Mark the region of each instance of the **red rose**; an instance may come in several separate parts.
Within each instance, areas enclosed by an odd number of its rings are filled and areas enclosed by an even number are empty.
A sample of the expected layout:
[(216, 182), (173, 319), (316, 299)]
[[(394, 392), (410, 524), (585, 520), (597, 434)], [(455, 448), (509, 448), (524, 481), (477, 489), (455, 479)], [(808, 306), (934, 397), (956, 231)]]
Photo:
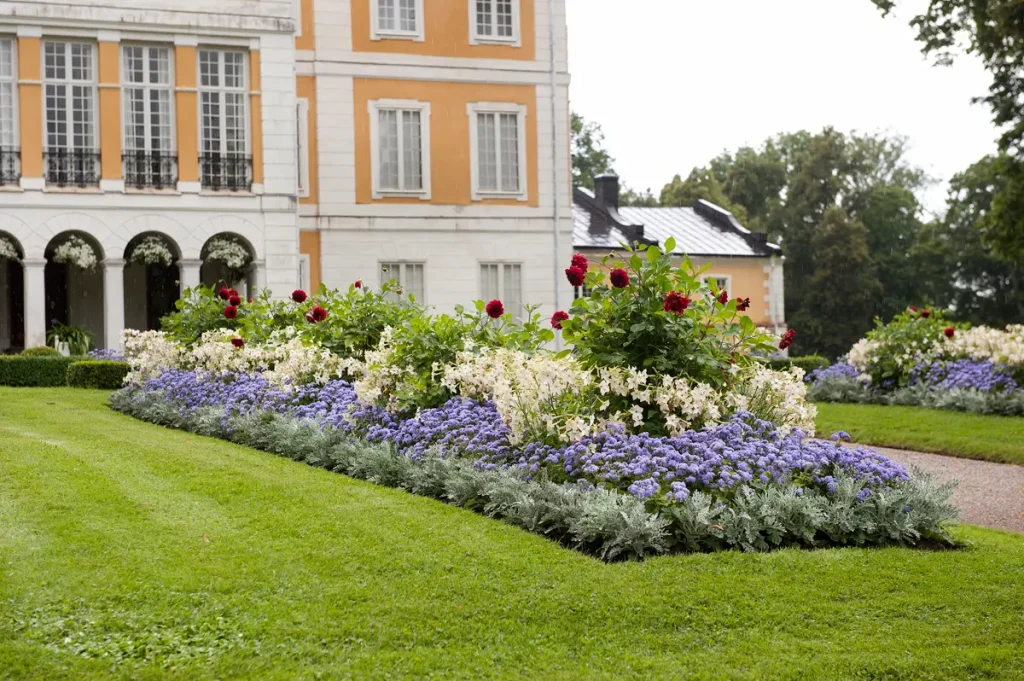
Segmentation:
[(569, 319), (569, 314), (564, 311), (559, 310), (555, 312), (552, 316), (551, 321), (551, 326), (555, 329), (562, 330), (562, 322), (563, 322)]
[(783, 336), (778, 346), (780, 350), (784, 350), (788, 348), (793, 344), (793, 340), (795, 336), (795, 329), (789, 329)]
[(228, 291), (228, 295), (229, 297), (234, 296), (239, 296), (239, 295), (238, 291), (234, 288), (230, 288)]
[(624, 269), (618, 268), (611, 271), (610, 276), (610, 280), (612, 285), (617, 288), (624, 288), (629, 285), (630, 281), (628, 273)]
[(238, 307), (231, 305), (229, 305), (224, 308), (223, 313), (224, 317), (229, 320), (233, 320), (237, 317), (238, 313)]
[(723, 305), (727, 304), (729, 299), (728, 293), (726, 290), (722, 290), (718, 296), (717, 299), (718, 302)]
[(914, 313), (918, 312), (919, 308), (917, 306), (911, 305), (910, 307), (909, 305), (909, 310)]
[(585, 255), (579, 254), (573, 254), (571, 261), (571, 266), (580, 268), (585, 274), (589, 268), (589, 262)]
[(307, 320), (313, 323), (318, 323), (324, 321), (327, 317), (327, 310), (318, 305), (312, 308), (307, 315)]
[(232, 338), (231, 343), (234, 347), (238, 349), (242, 349), (245, 345), (245, 341), (241, 338)]
[(306, 291), (299, 289), (293, 291), (291, 295), (291, 299), (296, 303), (302, 303), (306, 301), (307, 297)]
[(750, 304), (750, 297), (746, 298), (738, 299), (737, 310), (741, 312), (745, 311), (749, 308)]
[(920, 314), (922, 318), (926, 318), (930, 317), (931, 313), (930, 310), (924, 309)]
[(218, 295), (221, 299), (227, 301), (230, 296), (230, 290), (226, 286), (222, 286), (218, 291)]
[(237, 307), (241, 304), (241, 298), (237, 295), (231, 295), (228, 300), (229, 305)]
[(584, 282), (586, 272), (578, 266), (574, 265), (565, 270), (565, 273), (570, 284), (575, 287), (582, 286)]
[(955, 333), (955, 328), (953, 327), (947, 327), (944, 331), (944, 333), (946, 337), (951, 339), (954, 337)]
[(485, 307), (486, 314), (493, 319), (499, 319), (504, 313), (504, 308), (502, 302), (496, 299), (487, 303)]
[(669, 291), (664, 298), (664, 311), (678, 314), (682, 314), (688, 307), (691, 302), (689, 298), (676, 291)]
[(354, 283), (354, 287), (358, 289), (361, 289), (362, 287), (362, 281), (360, 280), (356, 280)]

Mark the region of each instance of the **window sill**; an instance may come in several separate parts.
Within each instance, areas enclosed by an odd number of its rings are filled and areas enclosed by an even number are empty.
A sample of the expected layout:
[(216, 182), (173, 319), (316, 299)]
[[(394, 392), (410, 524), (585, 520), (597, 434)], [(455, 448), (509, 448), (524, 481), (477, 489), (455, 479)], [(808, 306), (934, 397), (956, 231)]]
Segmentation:
[(521, 41), (518, 37), (512, 38), (499, 38), (487, 36), (472, 36), (470, 40), (470, 45), (498, 45), (518, 48), (522, 46)]
[(181, 195), (181, 192), (176, 189), (170, 188), (155, 188), (147, 187), (143, 188), (133, 187), (125, 187), (124, 192), (125, 194), (146, 195)]
[(419, 199), (423, 201), (429, 201), (431, 197), (429, 192), (425, 191), (380, 190), (374, 190), (371, 198), (375, 200), (394, 198), (408, 198)]
[(102, 194), (107, 193), (98, 187), (69, 187), (47, 186), (42, 190), (44, 193), (65, 194)]
[(395, 40), (401, 40), (417, 42), (424, 42), (424, 35), (420, 33), (394, 33), (378, 32), (371, 37), (372, 41)]
[(200, 196), (235, 197), (254, 197), (256, 194), (250, 190), (217, 190), (204, 188), (199, 191)]
[(481, 191), (474, 191), (471, 197), (473, 201), (504, 200), (513, 200), (523, 202), (527, 202), (528, 198), (527, 194), (523, 192), (503, 192)]
[(24, 189), (18, 184), (11, 184), (7, 185), (0, 185), (0, 192), (23, 193)]

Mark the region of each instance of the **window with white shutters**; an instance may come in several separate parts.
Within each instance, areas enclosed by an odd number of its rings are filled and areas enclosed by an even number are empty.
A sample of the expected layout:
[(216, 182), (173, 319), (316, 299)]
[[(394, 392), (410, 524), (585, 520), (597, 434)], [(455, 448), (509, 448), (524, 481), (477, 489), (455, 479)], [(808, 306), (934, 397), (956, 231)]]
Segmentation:
[(374, 198), (399, 195), (417, 196), (422, 199), (430, 199), (429, 104), (412, 100), (378, 100), (370, 102), (373, 188)]
[(505, 311), (512, 314), (515, 319), (522, 319), (524, 310), (522, 288), (522, 265), (518, 263), (481, 263), (480, 268), (481, 283), (480, 287), (481, 297), (485, 302), (496, 299), (501, 300)]
[(473, 199), (492, 197), (509, 197), (526, 200), (525, 163), (526, 152), (525, 137), (525, 107), (517, 105), (495, 104), (469, 104), (471, 143), (471, 152), (473, 159)]

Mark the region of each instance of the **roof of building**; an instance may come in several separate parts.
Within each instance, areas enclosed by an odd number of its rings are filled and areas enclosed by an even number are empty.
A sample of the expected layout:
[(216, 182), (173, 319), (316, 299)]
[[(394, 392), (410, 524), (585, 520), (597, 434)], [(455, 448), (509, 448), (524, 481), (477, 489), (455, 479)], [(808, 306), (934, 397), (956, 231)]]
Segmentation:
[[(678, 255), (732, 257), (765, 257), (781, 254), (781, 247), (767, 241), (766, 235), (746, 230), (729, 212), (707, 201), (699, 200), (691, 207), (619, 207), (601, 198), (601, 194), (575, 187), (573, 206), (573, 248), (619, 249), (624, 244), (639, 243), (662, 245), (672, 236), (676, 243), (673, 253)], [(617, 193), (617, 177), (614, 189)]]

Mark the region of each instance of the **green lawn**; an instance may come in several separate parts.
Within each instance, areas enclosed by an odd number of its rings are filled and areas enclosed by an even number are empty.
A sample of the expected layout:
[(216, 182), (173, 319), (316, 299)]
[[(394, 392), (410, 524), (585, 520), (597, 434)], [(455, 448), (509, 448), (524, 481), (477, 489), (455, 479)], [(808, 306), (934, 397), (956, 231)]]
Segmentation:
[(107, 410), (103, 393), (62, 389), (0, 389), (0, 678), (375, 678), (430, 677), (563, 679), (682, 678), (1024, 678), (1024, 536), (974, 528), (963, 530), (970, 549), (940, 552), (904, 549), (783, 551), (762, 555), (731, 553), (671, 557), (608, 565), (482, 516), (233, 445), (140, 423)]
[(817, 431), (822, 437), (843, 429), (850, 434), (854, 442), (870, 445), (885, 446), (1007, 463), (1024, 464), (1024, 417), (1000, 417), (915, 407), (845, 404), (818, 403)]

